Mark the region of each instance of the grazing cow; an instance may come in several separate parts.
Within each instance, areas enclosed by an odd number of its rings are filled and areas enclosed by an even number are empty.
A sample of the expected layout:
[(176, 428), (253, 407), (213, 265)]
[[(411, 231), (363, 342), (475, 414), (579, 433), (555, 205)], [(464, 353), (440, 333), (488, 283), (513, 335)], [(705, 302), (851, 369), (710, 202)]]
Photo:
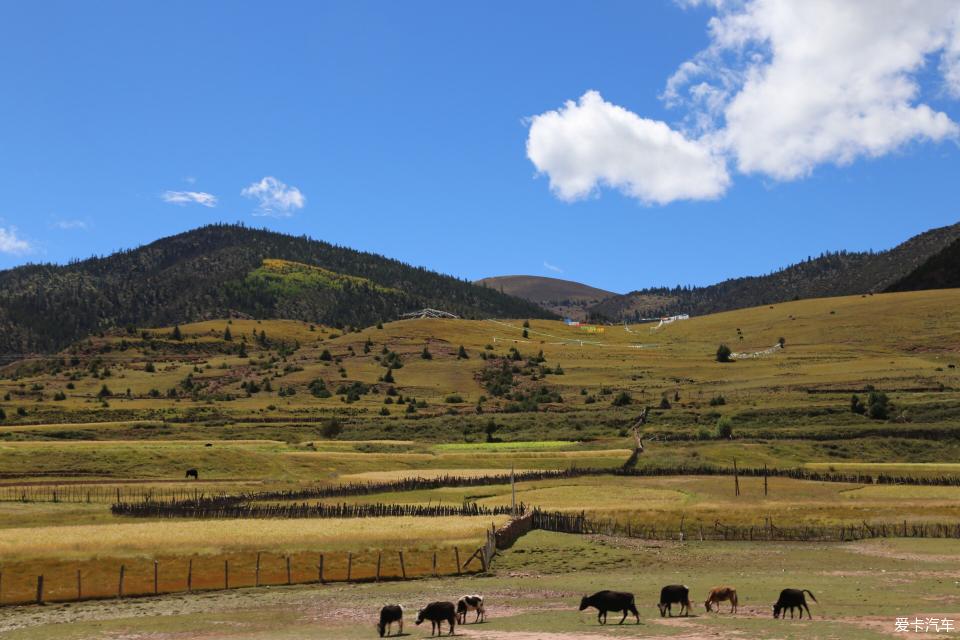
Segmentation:
[(396, 605), (387, 605), (381, 608), (379, 621), (377, 626), (380, 638), (386, 635), (390, 635), (393, 622), (399, 623), (399, 628), (397, 635), (403, 634), (403, 606), (398, 604)]
[(778, 601), (773, 606), (773, 618), (779, 618), (782, 613), (785, 620), (785, 610), (790, 609), (791, 619), (794, 617), (793, 612), (795, 608), (799, 609), (801, 620), (803, 616), (803, 610), (806, 609), (808, 618), (813, 619), (805, 599), (805, 593), (810, 595), (811, 599), (815, 602), (817, 601), (813, 593), (808, 590), (792, 589), (787, 588), (781, 591)]
[(738, 601), (736, 589), (731, 586), (725, 586), (721, 587), (716, 587), (712, 588), (704, 604), (707, 612), (711, 612), (713, 603), (717, 605), (717, 611), (720, 612), (720, 603), (724, 601), (729, 601), (731, 606), (730, 613), (736, 613), (738, 606)]
[(635, 604), (635, 599), (633, 593), (604, 590), (591, 595), (583, 597), (578, 610), (582, 611), (589, 607), (595, 607), (598, 611), (598, 624), (606, 624), (608, 611), (623, 611), (623, 616), (619, 624), (623, 624), (628, 614), (633, 613), (639, 625), (639, 614)]
[(198, 480), (199, 479), (198, 470), (194, 468), (193, 468), (186, 470), (185, 478), (191, 478), (191, 477)]
[(483, 598), (481, 595), (474, 594), (464, 596), (459, 599), (456, 606), (456, 611), (458, 623), (462, 625), (466, 623), (466, 619), (468, 611), (476, 611), (475, 623), (485, 621), (485, 612)]
[(455, 605), (451, 602), (438, 601), (429, 604), (418, 612), (415, 624), (419, 625), (425, 620), (431, 621), (431, 636), (433, 636), (435, 631), (438, 636), (441, 634), (441, 626), (444, 621), (448, 622), (450, 627), (449, 635), (453, 635), (454, 631), (456, 615)]
[(689, 600), (689, 588), (684, 585), (669, 585), (662, 588), (658, 608), (662, 617), (669, 614), (672, 618), (672, 604), (676, 603), (681, 605), (680, 610), (680, 615), (685, 615), (689, 616), (691, 604)]

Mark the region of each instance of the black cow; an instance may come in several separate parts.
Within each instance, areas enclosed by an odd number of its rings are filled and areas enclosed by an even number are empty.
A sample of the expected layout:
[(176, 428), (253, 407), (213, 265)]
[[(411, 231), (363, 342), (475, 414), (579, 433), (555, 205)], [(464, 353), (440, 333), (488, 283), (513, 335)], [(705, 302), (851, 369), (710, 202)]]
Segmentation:
[(672, 618), (672, 604), (677, 603), (681, 605), (680, 611), (680, 615), (689, 615), (691, 604), (689, 598), (689, 588), (684, 585), (669, 585), (662, 588), (658, 608), (662, 617), (669, 614)]
[(623, 624), (628, 614), (633, 613), (636, 619), (636, 623), (639, 624), (639, 614), (635, 604), (635, 599), (633, 593), (604, 590), (591, 595), (583, 597), (578, 610), (582, 611), (589, 607), (595, 607), (598, 611), (598, 624), (606, 624), (608, 611), (623, 611), (623, 616), (619, 624)]
[(773, 618), (780, 618), (782, 613), (785, 620), (785, 610), (790, 609), (791, 619), (794, 617), (793, 613), (795, 608), (799, 609), (800, 619), (802, 619), (804, 608), (807, 611), (808, 619), (813, 619), (805, 599), (805, 593), (810, 595), (811, 599), (815, 602), (817, 601), (813, 593), (808, 590), (792, 589), (788, 588), (781, 591), (778, 601), (773, 606)]
[(441, 634), (441, 624), (445, 621), (449, 623), (450, 628), (449, 635), (454, 635), (456, 612), (455, 605), (451, 602), (438, 601), (429, 604), (418, 612), (415, 624), (419, 625), (425, 620), (431, 621), (431, 636)]
[(199, 479), (198, 470), (194, 468), (193, 468), (186, 470), (185, 478), (191, 478), (191, 477), (198, 480)]
[(466, 624), (467, 613), (470, 611), (476, 611), (475, 623), (485, 621), (485, 611), (483, 597), (477, 594), (461, 596), (456, 605), (456, 611), (458, 622), (460, 625)]
[(377, 626), (380, 637), (390, 634), (392, 625), (395, 621), (399, 623), (399, 628), (397, 635), (403, 634), (403, 606), (399, 605), (387, 605), (381, 608), (379, 621)]

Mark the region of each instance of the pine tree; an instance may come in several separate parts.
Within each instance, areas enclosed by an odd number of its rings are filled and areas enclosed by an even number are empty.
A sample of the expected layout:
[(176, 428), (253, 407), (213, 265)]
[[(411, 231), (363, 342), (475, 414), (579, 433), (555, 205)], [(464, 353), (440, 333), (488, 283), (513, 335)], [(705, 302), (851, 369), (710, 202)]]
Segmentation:
[(171, 333), (171, 339), (178, 341), (182, 340), (182, 336), (181, 331), (178, 325), (176, 325)]
[(223, 338), (226, 341), (232, 341), (232, 335), (229, 326), (225, 329), (224, 333)]
[(463, 345), (460, 345), (458, 351), (458, 356), (457, 354), (458, 359), (468, 359), (469, 357)]

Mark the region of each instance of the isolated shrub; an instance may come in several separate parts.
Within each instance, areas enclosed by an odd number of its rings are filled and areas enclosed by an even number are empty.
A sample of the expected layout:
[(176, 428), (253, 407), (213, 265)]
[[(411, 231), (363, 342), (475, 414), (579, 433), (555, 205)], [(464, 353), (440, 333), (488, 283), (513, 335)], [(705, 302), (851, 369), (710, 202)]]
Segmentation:
[(103, 384), (100, 390), (97, 395), (98, 398), (102, 398), (112, 396), (112, 392), (111, 391), (106, 384)]
[(343, 433), (343, 428), (340, 422), (335, 419), (329, 419), (323, 426), (321, 430), (322, 435), (326, 438), (331, 439), (335, 438)]
[(421, 354), (421, 358), (425, 360), (431, 360), (433, 356), (432, 355), (428, 348), (425, 346), (422, 351)]
[(23, 407), (18, 407), (16, 411), (17, 415), (20, 416), (26, 416), (27, 414), (27, 410)]
[(460, 345), (458, 351), (457, 358), (460, 359), (467, 359), (469, 358), (468, 354), (463, 345)]
[(309, 383), (308, 388), (312, 395), (319, 398), (328, 398), (332, 395), (327, 388), (324, 380), (320, 378), (316, 378)]
[(529, 320), (524, 320), (523, 325), (522, 323), (523, 328), (529, 328), (530, 326)]
[(725, 363), (731, 362), (731, 358), (732, 352), (730, 348), (724, 344), (720, 344), (717, 350), (716, 355), (716, 359), (718, 362)]
[(626, 391), (620, 391), (614, 398), (612, 401), (612, 406), (618, 407), (630, 405), (632, 402), (632, 396)]
[(6, 414), (3, 408), (1, 406), (0, 409), (0, 421), (2, 421), (6, 419)]
[(230, 330), (229, 326), (227, 326), (224, 331), (223, 338), (226, 341), (232, 341), (232, 334)]
[(179, 341), (182, 340), (182, 334), (180, 329), (178, 325), (174, 327), (174, 328), (170, 335), (171, 339)]
[(666, 396), (667, 395), (663, 395), (659, 404), (659, 408), (664, 410), (671, 409), (671, 404)]
[(388, 408), (384, 406), (380, 409), (379, 414), (382, 416), (389, 416), (390, 412)]
[(155, 372), (155, 366), (153, 362), (149, 361), (145, 364), (144, 370), (147, 372), (151, 373)]
[(392, 373), (393, 369), (392, 368), (388, 368), (387, 372), (384, 374), (383, 378), (383, 382), (390, 383), (394, 383), (395, 381), (394, 377)]
[(54, 402), (55, 401), (61, 401), (66, 400), (66, 394), (62, 391), (58, 391), (53, 397)]
[(446, 403), (460, 403), (464, 402), (463, 397), (457, 394), (453, 394), (446, 397), (445, 400)]
[(731, 439), (733, 434), (732, 421), (728, 416), (722, 416), (717, 420), (716, 428), (717, 438), (722, 439)]
[(867, 413), (870, 418), (880, 420), (884, 420), (889, 417), (890, 407), (889, 400), (885, 393), (877, 391), (871, 391), (868, 397), (867, 402), (868, 408)]
[(705, 426), (700, 426), (697, 432), (697, 439), (702, 441), (711, 439), (712, 435), (709, 429)]
[(851, 412), (855, 414), (861, 415), (865, 414), (867, 409), (860, 399), (858, 395), (852, 395), (850, 404)]
[(525, 339), (529, 337), (528, 330), (526, 329), (524, 329), (522, 333), (522, 338), (526, 338)]
[(781, 337), (778, 339), (778, 343), (781, 348), (785, 348), (785, 339), (784, 337)]
[(709, 406), (721, 406), (726, 404), (725, 396), (719, 394), (711, 398), (709, 402)]
[(320, 361), (332, 361), (332, 355), (328, 349), (324, 349), (319, 357)]
[(499, 427), (493, 419), (490, 419), (487, 423), (485, 427), (486, 441), (490, 443), (498, 441), (493, 435), (498, 431)]

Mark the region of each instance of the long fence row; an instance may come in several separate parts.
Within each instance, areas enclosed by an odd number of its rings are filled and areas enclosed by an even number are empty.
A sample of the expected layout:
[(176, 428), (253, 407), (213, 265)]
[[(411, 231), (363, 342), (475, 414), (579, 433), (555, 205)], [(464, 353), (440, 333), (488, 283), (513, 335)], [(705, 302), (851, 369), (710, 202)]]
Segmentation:
[[(209, 498), (229, 501), (238, 497), (247, 502), (262, 501), (292, 501), (370, 495), (389, 492), (402, 492), (457, 487), (470, 487), (506, 484), (513, 479), (518, 482), (538, 481), (593, 476), (653, 477), (687, 475), (716, 476), (777, 477), (812, 481), (863, 484), (928, 486), (960, 486), (960, 475), (935, 475), (917, 476), (882, 473), (819, 471), (801, 468), (727, 467), (708, 465), (680, 465), (630, 468), (605, 468), (575, 467), (559, 470), (532, 470), (498, 474), (465, 476), (452, 474), (429, 478), (413, 477), (381, 482), (357, 482), (323, 485), (286, 490), (234, 493), (228, 494), (221, 485), (215, 489), (219, 492)], [(0, 501), (37, 502), (91, 502), (112, 503), (165, 500), (179, 502), (206, 496), (200, 488), (114, 487), (100, 487), (88, 485), (63, 485), (19, 486), (0, 486)]]
[(234, 498), (221, 500), (211, 499), (197, 501), (175, 502), (160, 502), (149, 500), (137, 503), (127, 502), (111, 505), (113, 515), (152, 518), (187, 518), (210, 519), (261, 518), (366, 518), (410, 516), (415, 517), (490, 516), (507, 515), (512, 512), (509, 506), (486, 507), (473, 502), (460, 505), (429, 505), (377, 503), (371, 504), (311, 504), (307, 503), (291, 504), (252, 504), (241, 502)]
[(783, 527), (777, 526), (770, 521), (758, 526), (736, 525), (724, 525), (718, 521), (711, 525), (653, 525), (613, 519), (592, 519), (581, 513), (546, 512), (535, 508), (531, 514), (532, 528), (562, 533), (604, 535), (653, 540), (748, 541), (759, 541), (844, 542), (876, 538), (899, 537), (960, 539), (960, 523), (869, 523), (832, 525), (812, 525)]
[[(380, 550), (361, 552), (303, 552), (286, 555), (274, 553), (238, 553), (202, 556), (163, 558), (94, 559), (78, 562), (52, 560), (46, 561), (9, 563), (0, 566), (0, 605), (74, 601), (107, 598), (123, 598), (184, 592), (315, 583), (391, 581), (479, 573), (487, 570), (493, 552), (479, 553), (486, 545), (470, 556), (456, 547), (437, 549)], [(487, 541), (492, 535), (488, 529)]]

